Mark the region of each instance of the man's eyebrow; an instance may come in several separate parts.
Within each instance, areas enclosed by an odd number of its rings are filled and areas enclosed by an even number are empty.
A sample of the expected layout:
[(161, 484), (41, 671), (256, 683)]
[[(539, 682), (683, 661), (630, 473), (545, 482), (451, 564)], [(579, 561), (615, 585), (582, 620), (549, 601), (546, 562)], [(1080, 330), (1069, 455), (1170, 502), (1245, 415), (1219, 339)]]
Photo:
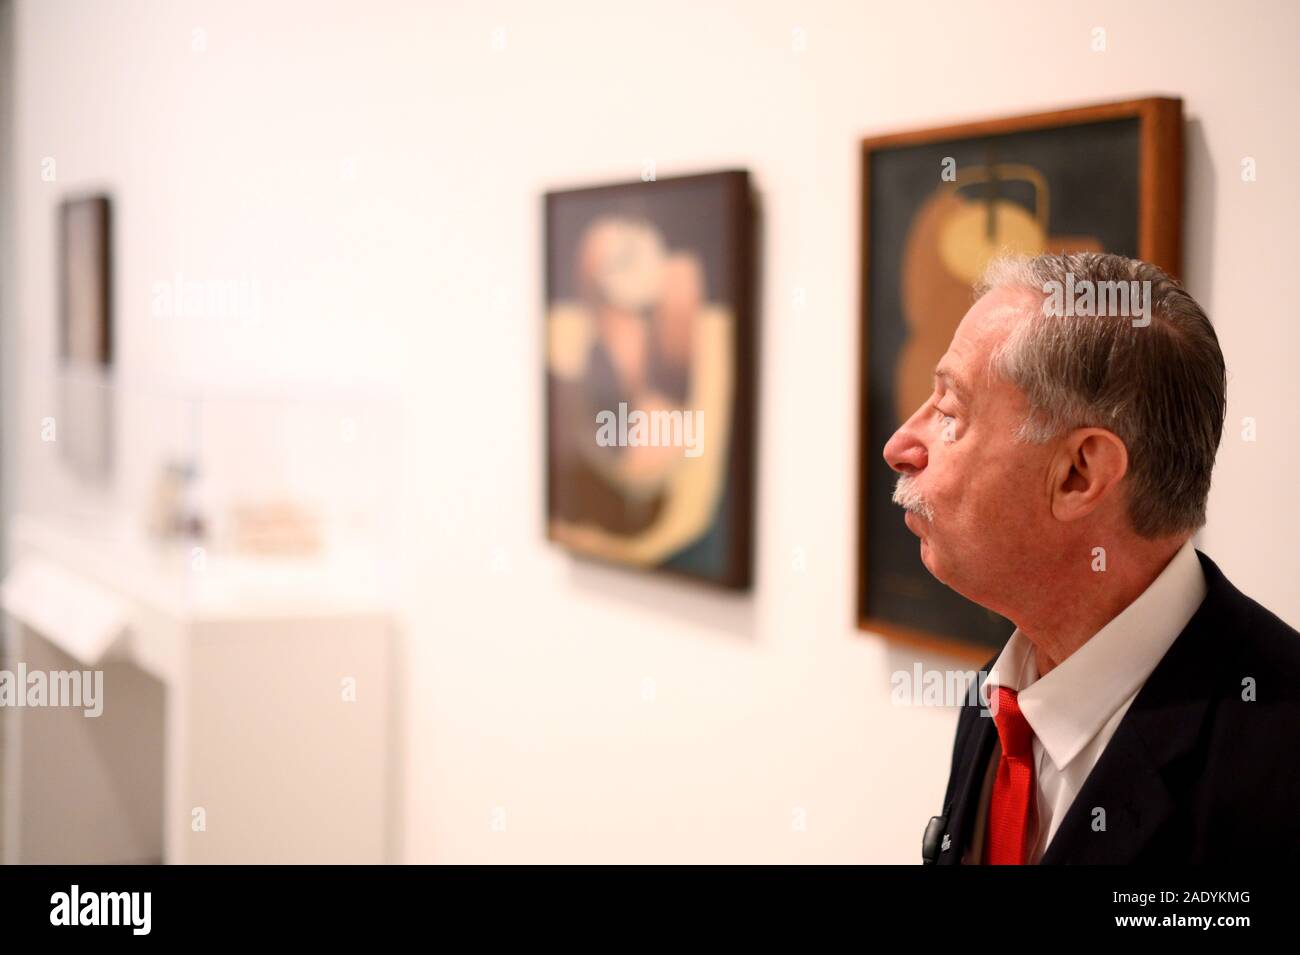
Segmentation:
[(962, 403), (969, 404), (969, 392), (953, 374), (950, 370), (940, 366), (934, 372), (935, 379), (942, 382), (948, 390), (952, 391)]

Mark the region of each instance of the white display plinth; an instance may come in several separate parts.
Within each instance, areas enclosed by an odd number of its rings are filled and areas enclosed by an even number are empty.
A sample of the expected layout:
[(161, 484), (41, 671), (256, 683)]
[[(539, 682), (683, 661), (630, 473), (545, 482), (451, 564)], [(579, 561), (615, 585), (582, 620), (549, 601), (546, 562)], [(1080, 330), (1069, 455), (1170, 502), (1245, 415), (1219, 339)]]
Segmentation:
[[(6, 543), (12, 572), (5, 594), (10, 636), (9, 669), (104, 671), (103, 715), (87, 718), (79, 708), (15, 707), (7, 714), (5, 856), (7, 863), (378, 863), (388, 860), (392, 760), (389, 701), (392, 616), (368, 565), (306, 559), (223, 557), (89, 533), (87, 528), (19, 516), (10, 525)], [(50, 609), (55, 591), (99, 597), (91, 619)]]

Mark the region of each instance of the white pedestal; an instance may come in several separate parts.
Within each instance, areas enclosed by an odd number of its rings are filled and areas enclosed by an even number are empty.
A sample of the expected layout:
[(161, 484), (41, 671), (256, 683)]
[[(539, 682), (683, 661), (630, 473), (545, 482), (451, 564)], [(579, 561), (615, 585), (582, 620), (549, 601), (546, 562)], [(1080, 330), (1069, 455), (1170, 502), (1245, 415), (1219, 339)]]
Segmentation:
[(392, 760), (390, 722), (391, 615), (358, 572), (304, 561), (220, 560), (115, 544), (45, 522), (19, 518), (13, 522), (8, 543), (14, 577), (33, 567), (58, 569), (35, 579), (80, 581), (112, 598), (103, 603), (122, 613), (121, 633), (102, 651), (82, 633), (67, 637), (64, 622), (37, 611), (13, 589), (5, 594), (10, 626), (9, 670), (103, 670), (103, 715), (87, 718), (79, 708), (17, 707), (7, 710), (5, 861), (11, 863), (167, 862), (172, 863), (378, 863), (388, 860)]

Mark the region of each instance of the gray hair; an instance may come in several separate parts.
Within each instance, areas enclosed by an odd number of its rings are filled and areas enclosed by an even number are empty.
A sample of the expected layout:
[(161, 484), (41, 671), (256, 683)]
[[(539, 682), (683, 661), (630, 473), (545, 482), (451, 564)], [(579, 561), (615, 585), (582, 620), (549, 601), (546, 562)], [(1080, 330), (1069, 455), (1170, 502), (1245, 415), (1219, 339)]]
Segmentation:
[[(1018, 323), (990, 356), (989, 371), (1019, 388), (1027, 396), (1031, 412), (1016, 434), (1019, 440), (1042, 443), (1076, 427), (1093, 426), (1108, 429), (1124, 442), (1129, 458), (1127, 511), (1134, 532), (1151, 539), (1193, 531), (1204, 524), (1212, 471), (1226, 416), (1226, 370), (1217, 337), (1206, 314), (1179, 282), (1152, 264), (1116, 255), (1088, 252), (994, 259), (975, 289), (977, 298), (1000, 286), (1023, 288), (1043, 296), (1043, 306)], [(1062, 314), (1052, 291), (1085, 284), (1120, 283), (1145, 290), (1147, 324), (1106, 314)]]

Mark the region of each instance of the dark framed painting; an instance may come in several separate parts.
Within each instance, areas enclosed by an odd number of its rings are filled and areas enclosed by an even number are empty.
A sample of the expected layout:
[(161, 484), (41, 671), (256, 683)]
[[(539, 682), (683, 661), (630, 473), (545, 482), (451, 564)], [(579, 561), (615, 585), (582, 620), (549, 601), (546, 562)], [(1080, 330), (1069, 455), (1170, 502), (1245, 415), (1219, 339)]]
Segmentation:
[(114, 342), (112, 305), (111, 203), (107, 196), (98, 195), (61, 201), (58, 211), (59, 267), (58, 389), (59, 399), (58, 441), (65, 461), (79, 475), (94, 479), (105, 478), (112, 465), (112, 396), (111, 375)]
[(642, 570), (679, 575), (727, 588), (748, 588), (751, 568), (754, 329), (754, 206), (746, 171), (722, 172), (551, 192), (544, 196), (545, 272), (546, 531), (548, 539), (583, 557)]
[(895, 476), (881, 455), (888, 438), (932, 393), (934, 368), (972, 301), (972, 286), (997, 252), (1105, 251), (1145, 259), (1177, 276), (1180, 265), (1182, 182), (1181, 100), (1150, 98), (868, 138), (861, 143), (861, 284), (859, 426), (857, 622), (860, 628), (982, 663), (1005, 642), (1015, 626), (953, 592), (931, 576), (920, 559), (917, 539), (904, 524), (902, 510), (890, 500)]

